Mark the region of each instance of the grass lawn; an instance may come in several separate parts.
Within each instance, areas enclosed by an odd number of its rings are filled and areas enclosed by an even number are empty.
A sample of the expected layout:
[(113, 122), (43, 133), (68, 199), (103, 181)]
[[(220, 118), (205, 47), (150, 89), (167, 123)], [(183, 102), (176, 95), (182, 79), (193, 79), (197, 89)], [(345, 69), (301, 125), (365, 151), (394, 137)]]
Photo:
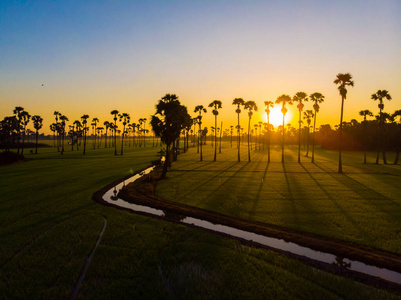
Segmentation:
[[(337, 299), (341, 298), (358, 299), (380, 298), (397, 299), (401, 297), (314, 269), (299, 262), (273, 252), (245, 246), (236, 241), (206, 232), (100, 205), (91, 200), (92, 194), (107, 184), (142, 169), (155, 159), (157, 150), (153, 148), (125, 148), (125, 156), (113, 156), (113, 149), (88, 149), (87, 155), (83, 156), (81, 151), (72, 152), (66, 146), (66, 151), (62, 157), (55, 148), (41, 148), (38, 155), (27, 154), (28, 161), (0, 167), (0, 298), (49, 299), (69, 298), (105, 222), (106, 228), (78, 294), (78, 298), (114, 299), (118, 298), (163, 299), (265, 299), (269, 298), (294, 299)], [(198, 162), (190, 160), (192, 153), (180, 156), (167, 182), (175, 183), (174, 197), (185, 191), (179, 183), (185, 178), (191, 181), (196, 169)], [(205, 196), (215, 190), (209, 187), (220, 179), (221, 170), (228, 168), (219, 163), (207, 161), (201, 164), (208, 169), (199, 173), (211, 173), (210, 169), (216, 168), (215, 178), (207, 175), (209, 182), (198, 182), (197, 186), (187, 186), (187, 192), (192, 193), (197, 188), (202, 187)], [(214, 204), (206, 196), (204, 203), (210, 208), (222, 206)], [(291, 217), (292, 209), (286, 218), (295, 220), (300, 217)], [(256, 209), (254, 214), (246, 213), (254, 218), (258, 216)], [(171, 197), (171, 190), (167, 189), (166, 197)], [(229, 209), (225, 213), (235, 214), (235, 210)], [(191, 176), (183, 177), (189, 171)], [(249, 176), (246, 171), (242, 176)]]
[(343, 240), (401, 254), (401, 165), (374, 165), (375, 154), (371, 152), (368, 159), (371, 163), (364, 165), (362, 153), (343, 152), (343, 174), (337, 173), (339, 153), (320, 149), (315, 154), (315, 163), (311, 163), (309, 158), (301, 156), (301, 165), (297, 161), (297, 146), (286, 147), (285, 163), (281, 164), (281, 148), (273, 145), (271, 162), (267, 163), (267, 151), (259, 150), (252, 152), (251, 162), (247, 162), (247, 148), (242, 146), (242, 161), (237, 163), (237, 150), (225, 144), (215, 163), (213, 160), (213, 148), (209, 145), (205, 146), (204, 161), (200, 162), (196, 149), (192, 149), (186, 154), (179, 156), (179, 160), (173, 164), (166, 180), (157, 184), (156, 195), (165, 199), (241, 218), (254, 220)]

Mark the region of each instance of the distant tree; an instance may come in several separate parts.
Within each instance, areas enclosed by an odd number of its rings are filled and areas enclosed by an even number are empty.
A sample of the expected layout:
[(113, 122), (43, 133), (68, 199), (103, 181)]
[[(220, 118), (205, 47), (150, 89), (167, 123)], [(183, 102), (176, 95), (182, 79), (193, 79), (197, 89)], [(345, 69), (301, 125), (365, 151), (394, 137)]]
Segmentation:
[(264, 101), (264, 103), (266, 107), (265, 111), (267, 115), (267, 135), (268, 139), (267, 143), (268, 157), (268, 162), (270, 162), (270, 142), (271, 138), (270, 113), (270, 108), (273, 108), (274, 106), (274, 102), (272, 101)]
[(97, 123), (99, 123), (99, 119), (96, 117), (92, 119), (92, 123), (94, 128), (94, 140), (93, 149), (97, 148), (96, 147), (97, 135), (96, 129), (97, 127)]
[[(219, 100), (213, 100), (208, 106), (213, 108), (213, 114), (215, 117), (215, 128), (217, 129), (217, 119), (218, 113), (219, 115), (218, 109), (221, 109), (222, 107), (222, 102)], [(216, 130), (215, 129), (214, 140), (215, 147), (214, 156), (214, 161), (216, 161), (217, 155), (217, 130)]]
[(14, 114), (16, 118), (17, 123), (16, 121), (17, 127), (16, 126), (17, 144), (17, 152), (19, 155), (20, 151), (20, 143), (21, 137), (22, 119), (22, 113), (24, 112), (24, 108), (19, 106), (17, 106), (13, 111)]
[(237, 107), (236, 112), (238, 117), (237, 132), (237, 140), (238, 158), (238, 162), (240, 162), (240, 138), (241, 134), (240, 129), (241, 129), (240, 124), (240, 120), (241, 106), (244, 106), (245, 102), (242, 98), (235, 98), (233, 101), (232, 105), (236, 105)]
[[(60, 127), (58, 121), (59, 116), (61, 116), (61, 113), (57, 111), (54, 111), (55, 121), (56, 129), (59, 127)], [(56, 134), (57, 142), (57, 151), (60, 152), (60, 141), (59, 130), (56, 130)]]
[(24, 144), (26, 132), (26, 128), (28, 123), (29, 123), (31, 116), (28, 112), (24, 111), (22, 111), (20, 115), (21, 117), (21, 123), (20, 123), (22, 127), (22, 140), (21, 155), (23, 155), (24, 148)]
[(363, 140), (364, 158), (364, 164), (368, 163), (367, 162), (366, 153), (366, 130), (367, 116), (373, 116), (373, 113), (371, 111), (367, 110), (361, 110), (359, 113), (359, 115), (364, 117), (363, 126)]
[(354, 86), (354, 82), (352, 79), (352, 75), (349, 73), (344, 73), (346, 74), (339, 73), (333, 83), (339, 85), (338, 88), (340, 94), (342, 98), (341, 111), (340, 123), (339, 132), (339, 164), (338, 173), (342, 173), (342, 159), (341, 155), (342, 149), (342, 133), (343, 115), (344, 99), (345, 101), (347, 95), (347, 91), (346, 87), (349, 86)]
[(379, 90), (374, 94), (372, 94), (371, 99), (375, 100), (374, 101), (378, 100), (379, 102), (378, 106), (380, 110), (379, 114), (380, 118), (379, 123), (379, 134), (378, 139), (379, 137), (378, 146), (379, 144), (378, 151), (376, 160), (376, 164), (380, 163), (379, 162), (380, 151), (382, 151), (382, 156), (384, 165), (385, 164), (387, 164), (383, 140), (384, 136), (383, 127), (383, 117), (382, 113), (384, 106), (383, 99), (386, 99), (390, 101), (392, 99), (390, 95), (387, 90)]
[(109, 128), (110, 130), (110, 122), (108, 121), (104, 121), (103, 125), (105, 126), (105, 148), (107, 148), (107, 141), (108, 133), (107, 135)]
[(39, 131), (43, 126), (43, 118), (41, 116), (35, 115), (32, 117), (33, 127), (34, 129), (35, 127), (36, 132), (35, 136), (36, 144), (35, 150), (35, 154), (38, 154), (38, 145)]
[(129, 123), (130, 119), (130, 117), (128, 113), (121, 113), (119, 115), (120, 120), (119, 118), (120, 123), (122, 121), (123, 126), (123, 130), (121, 144), (121, 155), (123, 155), (123, 150), (124, 138), (126, 125)]
[(73, 126), (75, 126), (75, 130), (76, 140), (75, 142), (76, 146), (76, 150), (79, 150), (79, 138), (82, 134), (82, 125), (80, 121), (79, 120), (75, 120), (73, 123)]
[(248, 125), (248, 159), (249, 163), (251, 161), (250, 150), (250, 126), (251, 120), (253, 113), (253, 111), (257, 111), (258, 109), (258, 108), (255, 102), (251, 100), (244, 102), (244, 109), (247, 110), (248, 110), (248, 118), (249, 116)]
[(65, 115), (61, 115), (60, 118), (60, 132), (62, 136), (62, 149), (60, 154), (63, 154), (64, 152), (64, 145), (65, 133), (66, 123), (68, 120), (68, 119)]
[(206, 107), (205, 109), (203, 105), (198, 105), (197, 107), (196, 105), (194, 112), (197, 113), (198, 113), (197, 122), (199, 124), (198, 139), (197, 153), (200, 153), (200, 161), (203, 161), (202, 144), (202, 112), (205, 113), (207, 112)]
[(298, 131), (298, 163), (300, 163), (301, 149), (300, 151), (301, 145), (301, 122), (302, 124), (301, 116), (304, 106), (303, 101), (308, 101), (308, 97), (306, 93), (304, 92), (297, 92), (293, 97), (293, 99), (291, 99), (295, 102), (299, 102), (298, 103), (297, 107), (299, 112), (298, 126), (299, 124)]
[(307, 126), (307, 151), (305, 156), (308, 157), (309, 152), (310, 138), (310, 126), (312, 118), (314, 118), (314, 114), (312, 110), (307, 110), (303, 113), (304, 117), (302, 118), (306, 119), (308, 125)]
[(284, 162), (284, 152), (285, 134), (285, 115), (287, 112), (288, 111), (286, 107), (285, 106), (286, 104), (291, 105), (292, 105), (292, 100), (290, 96), (288, 95), (284, 95), (279, 96), (275, 102), (277, 104), (282, 104), (282, 107), (281, 111), (283, 115), (283, 119), (282, 136), (282, 162)]
[(86, 145), (87, 129), (87, 120), (89, 117), (89, 115), (85, 114), (84, 115), (80, 117), (82, 118), (81, 119), (83, 128), (84, 142), (84, 146), (83, 153), (85, 156), (86, 152)]
[(399, 161), (399, 157), (401, 142), (400, 135), (401, 133), (401, 110), (397, 110), (393, 113), (392, 117), (393, 117), (395, 121), (397, 117), (400, 117), (399, 123), (398, 126), (398, 131), (399, 135), (398, 140), (396, 143), (396, 156), (394, 161), (394, 165), (397, 165)]
[(159, 100), (156, 106), (156, 113), (151, 117), (151, 121), (150, 123), (154, 132), (156, 136), (160, 138), (162, 142), (166, 145), (166, 155), (162, 173), (161, 178), (165, 178), (170, 161), (170, 149), (172, 145), (179, 138), (181, 130), (183, 129), (190, 117), (185, 106), (181, 105), (178, 98), (175, 94), (167, 94)]
[(53, 133), (53, 137), (54, 147), (56, 146), (56, 142), (55, 135), (57, 127), (56, 123), (52, 123), (49, 127), (50, 129)]
[(325, 96), (320, 93), (316, 92), (309, 96), (311, 101), (315, 103), (313, 104), (314, 114), (314, 121), (313, 130), (312, 149), (312, 163), (314, 163), (314, 156), (315, 150), (314, 152), (315, 140), (316, 123), (317, 113), (318, 113), (320, 108), (319, 103), (325, 102), (324, 101)]
[(112, 110), (111, 113), (111, 115), (114, 115), (114, 124), (113, 128), (114, 132), (114, 143), (115, 151), (115, 155), (117, 155), (117, 146), (116, 142), (117, 132), (117, 118), (118, 120), (117, 116), (119, 113), (119, 111), (117, 110)]

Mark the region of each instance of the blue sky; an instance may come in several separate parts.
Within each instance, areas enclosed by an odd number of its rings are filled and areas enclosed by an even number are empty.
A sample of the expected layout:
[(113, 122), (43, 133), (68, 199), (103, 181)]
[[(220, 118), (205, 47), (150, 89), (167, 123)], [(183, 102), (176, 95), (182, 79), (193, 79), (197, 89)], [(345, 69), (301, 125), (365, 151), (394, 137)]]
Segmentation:
[(45, 120), (46, 128), (52, 121), (52, 112), (58, 109), (73, 121), (86, 113), (103, 121), (110, 117), (109, 113), (113, 108), (130, 113), (134, 120), (153, 114), (155, 102), (168, 92), (177, 94), (190, 111), (198, 104), (206, 105), (216, 98), (224, 101), (221, 117), (229, 123), (235, 116), (232, 98), (237, 97), (256, 101), (263, 113), (263, 100), (274, 100), (282, 94), (294, 95), (297, 91), (322, 92), (327, 99), (321, 106), (318, 124), (338, 124), (340, 99), (333, 81), (337, 73), (351, 72), (355, 80), (355, 87), (349, 90), (344, 119), (359, 118), (358, 111), (364, 109), (377, 110), (377, 104), (370, 100), (370, 95), (380, 89), (387, 89), (394, 99), (385, 106), (389, 112), (400, 109), (401, 49), (401, 1), (382, 0), (378, 1), (0, 1), (0, 118), (11, 114), (14, 106), (22, 106), (32, 114), (40, 114)]

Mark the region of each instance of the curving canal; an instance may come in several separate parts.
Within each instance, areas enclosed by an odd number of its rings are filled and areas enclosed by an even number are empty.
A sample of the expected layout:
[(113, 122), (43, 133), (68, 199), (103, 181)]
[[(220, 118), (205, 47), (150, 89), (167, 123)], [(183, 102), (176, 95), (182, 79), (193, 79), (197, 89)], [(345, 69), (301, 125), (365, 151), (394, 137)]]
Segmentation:
[[(179, 223), (213, 231), (233, 237), (242, 239), (259, 244), (298, 255), (306, 257), (315, 261), (331, 264), (354, 271), (380, 278), (401, 285), (401, 273), (396, 272), (391, 270), (370, 265), (357, 261), (339, 257), (333, 254), (314, 250), (310, 248), (302, 246), (292, 242), (287, 242), (281, 239), (274, 238), (235, 228), (220, 224), (216, 224), (203, 220), (191, 217), (180, 217)], [(151, 167), (121, 182), (106, 192), (103, 196), (103, 200), (110, 204), (136, 212), (140, 212), (160, 217), (165, 217), (166, 213), (162, 210), (142, 205), (133, 204), (121, 199), (117, 196), (119, 191), (126, 185), (151, 172), (155, 167)]]

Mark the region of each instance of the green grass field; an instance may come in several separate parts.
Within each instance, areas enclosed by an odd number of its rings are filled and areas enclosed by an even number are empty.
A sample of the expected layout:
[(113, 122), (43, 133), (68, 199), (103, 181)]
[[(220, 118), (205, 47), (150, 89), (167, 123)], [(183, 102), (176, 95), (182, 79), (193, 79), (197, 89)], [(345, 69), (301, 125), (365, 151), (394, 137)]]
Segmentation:
[[(343, 153), (344, 174), (337, 173), (338, 163), (338, 153), (318, 149), (314, 164), (308, 158), (301, 156), (301, 165), (297, 161), (297, 147), (293, 146), (286, 149), (285, 163), (281, 164), (281, 149), (277, 146), (273, 147), (271, 162), (267, 164), (267, 154), (262, 149), (252, 152), (251, 162), (245, 161), (238, 163), (236, 149), (224, 147), (216, 162), (212, 162), (213, 158), (212, 148), (209, 144), (204, 155), (204, 161), (200, 163), (195, 150), (180, 156), (178, 161), (174, 164), (166, 180), (159, 183), (156, 192), (162, 198), (246, 219), (254, 220), (317, 234), (368, 246), (401, 254), (401, 165), (390, 165), (362, 164), (363, 158), (361, 153)], [(247, 149), (243, 147), (242, 152), (243, 160), (247, 160)], [(371, 153), (370, 161), (374, 162), (374, 154)]]
[[(157, 148), (125, 148), (125, 156), (113, 156), (113, 149), (89, 150), (84, 157), (81, 151), (71, 152), (67, 147), (63, 157), (53, 148), (39, 149), (39, 155), (26, 154), (28, 161), (0, 167), (0, 298), (49, 299), (69, 298), (106, 220), (107, 226), (78, 294), (78, 298), (114, 299), (118, 298), (163, 299), (268, 299), (334, 299), (345, 298), (352, 299), (401, 298), (395, 295), (317, 270), (274, 252), (245, 246), (236, 241), (206, 232), (100, 205), (91, 200), (92, 194), (109, 183), (142, 169), (156, 158)], [(286, 175), (289, 181), (295, 173), (296, 163), (288, 161), (286, 173), (276, 164), (276, 170), (270, 165), (265, 176), (277, 181), (275, 188), (270, 191), (274, 196), (281, 193), (285, 206), (277, 204), (266, 205), (262, 200), (270, 192), (260, 182), (267, 166), (255, 158), (262, 154), (254, 152), (255, 164), (234, 163), (235, 154), (219, 155), (217, 163), (211, 163), (212, 155), (205, 153), (205, 162), (198, 164), (194, 148), (189, 153), (180, 155), (166, 181), (158, 185), (158, 193), (180, 201), (192, 200), (193, 205), (253, 219), (259, 219), (271, 216), (268, 222), (284, 223), (288, 226), (310, 231), (312, 221), (308, 221), (308, 216), (322, 224), (330, 224), (329, 215), (337, 213), (334, 208), (344, 206), (343, 211), (352, 210), (339, 199), (336, 206), (327, 194), (324, 200), (326, 208), (313, 207), (314, 203), (299, 203), (300, 189), (287, 190)], [(380, 224), (383, 237), (377, 246), (399, 253), (392, 228), (386, 228), (387, 224), (399, 226), (400, 213), (396, 195), (399, 191), (387, 180), (375, 175), (378, 187), (372, 187), (368, 174), (364, 184), (383, 196), (373, 205), (366, 204), (358, 210)], [(335, 189), (337, 174), (329, 172), (335, 166), (330, 160), (331, 153), (320, 152), (315, 168), (324, 168), (315, 174), (307, 162), (302, 165), (317, 177), (326, 175)], [(345, 239), (356, 240), (357, 234), (366, 224), (348, 213), (340, 225), (355, 223), (355, 229), (335, 233)], [(223, 185), (229, 180), (236, 180), (239, 192), (247, 188), (247, 195), (233, 199), (233, 192)], [(348, 164), (344, 171), (357, 170), (351, 176), (362, 175), (367, 172)], [(304, 192), (320, 199), (322, 192), (316, 189)], [(221, 195), (228, 201), (235, 201), (235, 205), (222, 203)], [(356, 191), (360, 183), (354, 183), (348, 188)], [(368, 243), (368, 234), (364, 234), (361, 243)], [(325, 212), (324, 217), (311, 213)], [(362, 189), (361, 197), (370, 193)], [(302, 176), (308, 176), (307, 172), (300, 169)], [(312, 178), (307, 185), (314, 186)], [(394, 172), (401, 172), (397, 165)], [(349, 232), (355, 232), (354, 239)], [(199, 197), (189, 197), (199, 193)]]

